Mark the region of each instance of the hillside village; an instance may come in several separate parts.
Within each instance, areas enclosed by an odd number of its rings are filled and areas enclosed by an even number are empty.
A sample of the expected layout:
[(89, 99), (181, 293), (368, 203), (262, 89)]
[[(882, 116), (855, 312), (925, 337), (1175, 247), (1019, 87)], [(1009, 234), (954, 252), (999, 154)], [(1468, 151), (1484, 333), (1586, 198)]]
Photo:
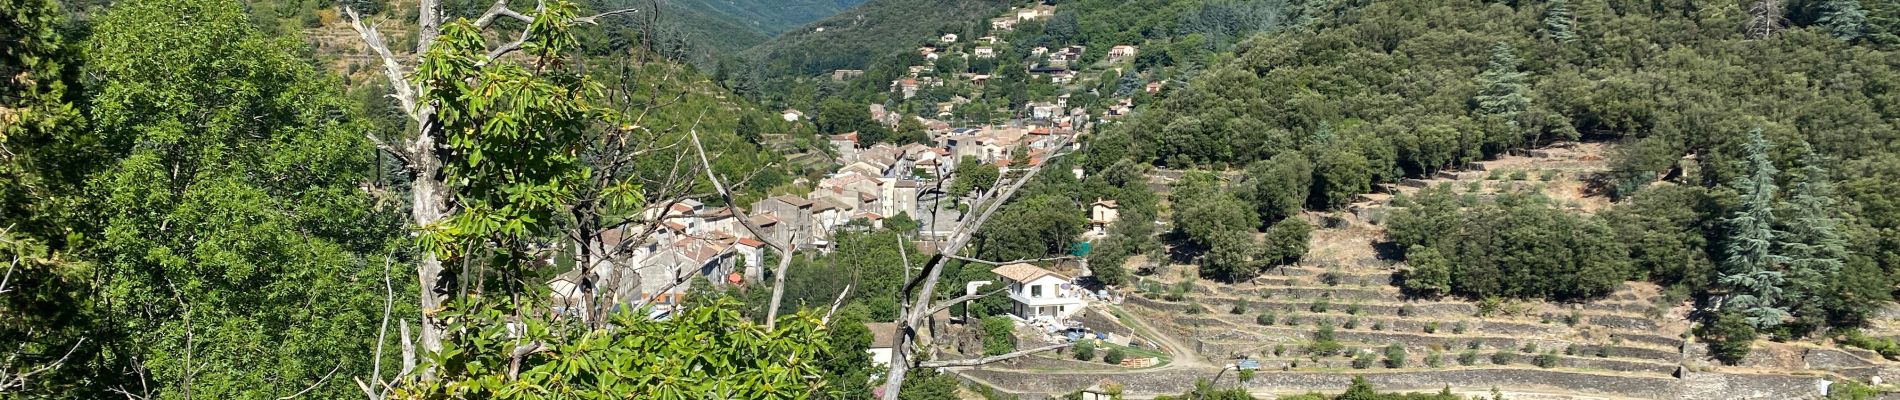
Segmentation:
[[(1627, 283), (1605, 299), (1572, 305), (1527, 302), (1499, 305), (1420, 300), (1395, 288), (1404, 265), (1379, 256), (1384, 220), (1398, 198), (1432, 186), (1455, 186), (1483, 196), (1532, 191), (1567, 200), (1575, 212), (1592, 212), (1608, 204), (1604, 197), (1587, 195), (1587, 180), (1604, 170), (1603, 145), (1570, 143), (1470, 165), (1473, 170), (1387, 184), (1336, 212), (1308, 212), (1297, 217), (1317, 226), (1302, 261), (1248, 282), (1221, 284), (1200, 279), (1191, 262), (1136, 256), (1126, 267), (1149, 272), (1125, 287), (1101, 285), (1079, 260), (991, 265), (991, 281), (972, 282), (966, 293), (1001, 289), (1016, 348), (1086, 341), (1103, 356), (1074, 353), (1043, 354), (990, 366), (948, 371), (997, 392), (1032, 397), (1114, 385), (1145, 395), (1186, 392), (1192, 383), (1234, 368), (1274, 378), (1237, 383), (1258, 392), (1290, 393), (1342, 387), (1350, 376), (1365, 376), (1380, 387), (1426, 390), (1449, 384), (1465, 394), (1485, 396), (1484, 387), (1519, 398), (1679, 398), (1746, 393), (1749, 398), (1807, 398), (1839, 378), (1875, 382), (1900, 378), (1900, 366), (1873, 352), (1799, 345), (1769, 346), (1735, 368), (1709, 363), (1707, 345), (1687, 340), (1690, 328), (1678, 322), (1690, 308), (1651, 285)], [(1099, 76), (1121, 80), (1142, 75), (1129, 69), (1140, 47), (1120, 44), (1085, 62), (1085, 46), (1018, 47), (1000, 38), (1020, 23), (1048, 20), (1060, 7), (1032, 2), (988, 21), (993, 35), (970, 39), (948, 32), (920, 46), (902, 76), (883, 86), (893, 101), (865, 106), (873, 122), (888, 130), (912, 123), (925, 128), (928, 143), (867, 142), (857, 131), (823, 136), (826, 151), (787, 156), (796, 164), (831, 167), (803, 196), (782, 193), (743, 207), (711, 207), (691, 200), (647, 212), (670, 222), (626, 258), (597, 266), (593, 272), (604, 279), (638, 271), (640, 285), (626, 288), (619, 301), (658, 303), (660, 313), (683, 301), (694, 274), (717, 286), (756, 284), (764, 279), (765, 240), (825, 251), (832, 236), (843, 230), (879, 230), (892, 217), (922, 222), (916, 240), (942, 239), (961, 217), (955, 206), (974, 193), (944, 193), (962, 163), (978, 163), (1005, 173), (1042, 166), (1047, 158), (1082, 147), (1090, 132), (1134, 112), (1138, 97), (1159, 94), (1166, 82), (1136, 80), (1133, 89), (1104, 94)], [(1023, 73), (1036, 89), (1021, 107), (972, 112), (968, 107), (1006, 73)], [(946, 315), (948, 341), (934, 349), (943, 358), (975, 357), (983, 352), (976, 322)], [(1076, 242), (1100, 241), (1118, 218), (1116, 200), (1102, 199), (1087, 205), (1087, 229)], [(878, 364), (890, 362), (890, 322), (866, 324), (878, 336), (869, 350)], [(950, 60), (1020, 66), (1020, 70), (987, 74), (939, 68)], [(1182, 174), (1160, 170), (1147, 177), (1162, 192)], [(865, 78), (865, 70), (839, 69), (825, 76), (841, 83)], [(779, 112), (787, 123), (810, 124), (815, 116), (795, 108)], [(1080, 179), (1092, 173), (1079, 166), (1066, 172)], [(759, 236), (736, 221), (748, 216)], [(1340, 348), (1315, 349), (1316, 341)], [(1529, 171), (1538, 182), (1522, 182)]]

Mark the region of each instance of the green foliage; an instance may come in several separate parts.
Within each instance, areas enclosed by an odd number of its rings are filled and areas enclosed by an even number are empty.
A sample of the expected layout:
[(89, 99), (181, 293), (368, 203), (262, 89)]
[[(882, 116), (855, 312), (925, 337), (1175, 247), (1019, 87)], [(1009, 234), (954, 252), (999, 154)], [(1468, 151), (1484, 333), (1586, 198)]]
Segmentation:
[(1387, 368), (1401, 368), (1405, 366), (1407, 354), (1403, 346), (1394, 343), (1385, 347), (1383, 365)]
[[(1481, 204), (1462, 211), (1450, 205), (1449, 192), (1438, 188), (1420, 193), (1417, 206), (1396, 212), (1390, 223), (1396, 245), (1420, 251), (1422, 263), (1407, 274), (1404, 285), (1409, 291), (1431, 296), (1449, 287), (1449, 293), (1471, 297), (1504, 296), (1526, 298), (1575, 299), (1604, 295), (1629, 274), (1628, 249), (1614, 239), (1608, 226), (1595, 218), (1580, 216), (1559, 209), (1541, 197), (1514, 194), (1500, 195), (1496, 204)], [(1426, 236), (1426, 232), (1437, 232), (1436, 236)]]
[(950, 194), (960, 195), (987, 190), (992, 187), (1000, 176), (1000, 173), (995, 165), (981, 162), (973, 156), (965, 156), (954, 167)]
[(1468, 349), (1457, 356), (1457, 361), (1460, 365), (1467, 366), (1471, 366), (1476, 364), (1479, 354), (1478, 350), (1472, 349)]
[(1877, 352), (1885, 358), (1890, 359), (1900, 359), (1900, 344), (1891, 338), (1872, 337), (1864, 334), (1859, 329), (1850, 328), (1834, 331), (1836, 342), (1846, 346), (1856, 347)]
[(1603, 214), (1604, 219), (1615, 232), (1616, 239), (1628, 247), (1633, 269), (1662, 285), (1680, 284), (1692, 287), (1707, 287), (1714, 275), (1714, 266), (1708, 255), (1708, 241), (1703, 232), (1714, 223), (1703, 210), (1708, 209), (1711, 200), (1704, 189), (1692, 186), (1664, 185), (1637, 192), (1622, 203)]
[(1274, 224), (1267, 230), (1265, 242), (1262, 246), (1262, 259), (1275, 265), (1286, 265), (1296, 263), (1307, 254), (1312, 226), (1302, 218), (1286, 218)]
[(1723, 312), (1698, 327), (1696, 334), (1698, 339), (1709, 344), (1711, 356), (1725, 364), (1734, 365), (1746, 357), (1750, 351), (1757, 334), (1755, 328), (1748, 321), (1746, 317), (1736, 312)]
[(1123, 349), (1119, 347), (1109, 349), (1104, 355), (1102, 361), (1108, 364), (1119, 364), (1127, 357)]
[(1087, 361), (1092, 361), (1095, 356), (1095, 347), (1092, 341), (1087, 340), (1083, 340), (1070, 347), (1069, 350), (1071, 354), (1076, 360)]
[(1828, 387), (1827, 400), (1870, 400), (1878, 398), (1883, 392), (1870, 385), (1851, 379), (1842, 379), (1835, 382)]
[(1377, 353), (1367, 351), (1357, 352), (1357, 354), (1350, 363), (1350, 366), (1355, 369), (1365, 369), (1371, 367), (1378, 361), (1378, 357)]
[(1560, 359), (1558, 355), (1553, 351), (1548, 351), (1533, 357), (1532, 364), (1541, 368), (1551, 368), (1556, 367)]
[(957, 392), (961, 382), (954, 376), (943, 373), (931, 368), (921, 368), (909, 373), (902, 385), (898, 400), (953, 400), (961, 398)]
[[(523, 319), (519, 338), (510, 335), (509, 312), (505, 306), (480, 300), (475, 303), (456, 306), (446, 320), (453, 321), (444, 340), (444, 351), (430, 356), (439, 367), (437, 379), (398, 389), (396, 397), (422, 399), (471, 398), (625, 398), (629, 396), (675, 399), (712, 397), (727, 398), (804, 398), (823, 388), (824, 381), (805, 378), (823, 372), (819, 361), (832, 353), (818, 314), (802, 313), (783, 317), (772, 331), (743, 317), (732, 300), (720, 300), (707, 307), (694, 307), (661, 322), (646, 318), (645, 313), (628, 309), (612, 316), (613, 329), (593, 330), (571, 321)], [(524, 343), (534, 343), (540, 348), (514, 365), (510, 356)], [(694, 354), (688, 361), (651, 357), (655, 354)], [(631, 376), (615, 371), (644, 371)], [(642, 377), (668, 377), (674, 379), (646, 379)]]
[(1073, 199), (1051, 194), (1025, 194), (1028, 195), (1004, 205), (1000, 211), (977, 232), (974, 244), (980, 257), (993, 260), (1010, 260), (1043, 258), (1051, 255), (1067, 253), (1076, 238), (1085, 231), (1088, 223), (1085, 212)]
[(1334, 329), (1329, 323), (1322, 322), (1318, 330), (1313, 333), (1311, 340), (1307, 345), (1305, 350), (1308, 354), (1312, 354), (1318, 356), (1331, 356), (1338, 355), (1345, 347), (1338, 342), (1335, 336)]
[(1016, 350), (1016, 341), (1013, 333), (1015, 329), (1014, 323), (1008, 316), (987, 316), (980, 321), (982, 331), (983, 347), (985, 355), (998, 355), (1010, 353)]
[(1434, 248), (1415, 245), (1410, 249), (1406, 251), (1407, 262), (1412, 268), (1402, 273), (1401, 286), (1409, 294), (1423, 297), (1434, 298), (1451, 293), (1452, 278), (1451, 273), (1452, 267), (1447, 259)]
[[(582, 185), (588, 182), (592, 172), (580, 156), (586, 133), (595, 120), (614, 120), (610, 112), (592, 104), (591, 99), (601, 97), (602, 85), (554, 65), (580, 44), (566, 27), (579, 11), (571, 4), (549, 5), (528, 28), (523, 50), (533, 58), (535, 67), (509, 62), (490, 62), (487, 44), (478, 27), (466, 19), (447, 24), (417, 70), (416, 79), (426, 84), (419, 100), (436, 105), (448, 155), (442, 162), (454, 199), (461, 209), (441, 224), (425, 227), (424, 248), (452, 261), (468, 254), (467, 244), (494, 241), (502, 244), (501, 265), (528, 260), (526, 238), (548, 235), (555, 216), (564, 211)], [(611, 199), (617, 206), (636, 208), (641, 201), (637, 184), (611, 189), (621, 195)], [(507, 267), (504, 273), (514, 277), (523, 272)]]
[(1774, 179), (1778, 170), (1769, 159), (1770, 146), (1758, 128), (1750, 131), (1745, 149), (1747, 174), (1739, 177), (1733, 185), (1741, 194), (1736, 213), (1722, 222), (1730, 233), (1718, 283), (1732, 291), (1722, 307), (1739, 311), (1749, 325), (1758, 330), (1776, 326), (1789, 316), (1784, 301), (1784, 275), (1777, 266), (1785, 262), (1787, 256), (1774, 253), (1776, 215), (1773, 210), (1778, 189)]
[(1231, 387), (1223, 389), (1216, 388), (1204, 379), (1196, 382), (1195, 388), (1179, 396), (1157, 396), (1155, 400), (1257, 400), (1243, 387)]
[(1507, 365), (1515, 361), (1516, 357), (1516, 354), (1508, 350), (1500, 350), (1493, 353), (1489, 358), (1490, 362), (1497, 365)]
[[(91, 241), (87, 254), (100, 260), (95, 292), (111, 317), (103, 320), (94, 339), (112, 338), (106, 362), (147, 370), (157, 394), (187, 392), (206, 398), (274, 397), (299, 391), (335, 367), (340, 375), (365, 376), (371, 367), (377, 316), (382, 312), (385, 241), (395, 235), (393, 216), (371, 211), (372, 199), (358, 188), (373, 168), (370, 149), (336, 85), (293, 51), (302, 42), (256, 32), (237, 3), (211, 0), (149, 0), (122, 2), (97, 20), (87, 43), (86, 75), (97, 80), (90, 107), (98, 137), (86, 156), (105, 166), (87, 180), (94, 199), (88, 219), (64, 236)], [(333, 380), (312, 393), (316, 397), (348, 397), (358, 391)]]
[(1300, 154), (1288, 152), (1276, 155), (1270, 159), (1256, 162), (1247, 166), (1245, 178), (1239, 185), (1241, 189), (1239, 193), (1241, 198), (1253, 204), (1256, 214), (1266, 221), (1274, 221), (1284, 219), (1297, 213), (1305, 204), (1313, 179), (1313, 164)]
[(1256, 324), (1264, 326), (1269, 326), (1273, 325), (1276, 321), (1276, 316), (1272, 313), (1264, 313), (1257, 316), (1255, 320)]

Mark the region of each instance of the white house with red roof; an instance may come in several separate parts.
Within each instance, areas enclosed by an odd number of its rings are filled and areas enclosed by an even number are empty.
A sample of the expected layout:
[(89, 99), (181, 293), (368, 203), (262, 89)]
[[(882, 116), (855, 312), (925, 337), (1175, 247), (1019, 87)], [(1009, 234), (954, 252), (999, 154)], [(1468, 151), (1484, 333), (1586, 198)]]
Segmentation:
[(997, 267), (991, 270), (1009, 284), (1006, 291), (1014, 304), (1010, 314), (1017, 319), (1032, 323), (1039, 322), (1058, 323), (1083, 310), (1087, 305), (1086, 290), (1074, 284), (1072, 278), (1026, 263), (1016, 263)]

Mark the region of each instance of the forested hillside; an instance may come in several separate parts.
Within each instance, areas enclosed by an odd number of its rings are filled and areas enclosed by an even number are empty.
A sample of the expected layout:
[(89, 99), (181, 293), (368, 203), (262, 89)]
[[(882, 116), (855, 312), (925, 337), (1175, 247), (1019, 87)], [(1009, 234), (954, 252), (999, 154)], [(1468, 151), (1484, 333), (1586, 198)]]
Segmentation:
[(861, 68), (874, 58), (915, 46), (944, 33), (954, 33), (975, 38), (988, 29), (986, 21), (1016, 1), (1010, 0), (869, 0), (856, 7), (816, 22), (799, 30), (787, 32), (769, 42), (747, 50), (743, 53), (752, 68), (770, 74), (784, 73), (806, 75), (837, 69)]
[[(1229, 57), (1093, 142), (1091, 160), (1129, 159), (1171, 168), (1247, 169), (1247, 177), (1229, 188), (1269, 211), (1297, 203), (1314, 210), (1339, 209), (1380, 184), (1428, 174), (1526, 147), (1560, 140), (1613, 141), (1612, 172), (1599, 177), (1596, 189), (1624, 200), (1606, 213), (1578, 217), (1560, 209), (1564, 201), (1504, 196), (1493, 205), (1436, 193), (1413, 199), (1391, 219), (1391, 237), (1416, 269), (1405, 285), (1426, 295), (1566, 299), (1602, 295), (1620, 279), (1653, 280), (1699, 296), (1710, 312), (1781, 337), (1802, 337), (1827, 326), (1858, 327), (1895, 286), (1899, 217), (1888, 205), (1895, 188), (1895, 84), (1900, 82), (1892, 39), (1900, 6), (1886, 1), (1792, 1), (1781, 11), (1752, 16), (1747, 4), (1674, 1), (1559, 0), (1509, 3), (1447, 0), (1332, 4), (1304, 27), (1246, 41)], [(1243, 239), (1214, 239), (1205, 268), (1251, 276), (1257, 256), (1218, 257), (1212, 255), (1265, 251)], [(1777, 22), (1755, 34), (1743, 28), (1761, 18)]]
[(733, 21), (771, 37), (817, 20), (832, 16), (863, 3), (866, 0), (674, 0), (667, 3), (674, 8), (707, 14)]

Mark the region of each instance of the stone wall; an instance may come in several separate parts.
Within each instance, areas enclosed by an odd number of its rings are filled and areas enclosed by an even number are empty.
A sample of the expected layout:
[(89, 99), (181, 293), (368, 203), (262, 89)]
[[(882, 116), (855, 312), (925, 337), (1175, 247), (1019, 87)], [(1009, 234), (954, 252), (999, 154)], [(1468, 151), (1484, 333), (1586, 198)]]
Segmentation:
[[(1431, 391), (1447, 386), (1483, 390), (1492, 387), (1623, 397), (1661, 399), (1803, 399), (1819, 397), (1819, 377), (1694, 373), (1684, 379), (1664, 377), (1644, 377), (1530, 369), (1465, 369), (1461, 370), (1385, 372), (1365, 371), (1346, 373), (1260, 371), (1247, 386), (1257, 392), (1339, 391), (1346, 387), (1354, 375), (1362, 376), (1381, 390), (1402, 391)], [(1107, 378), (1123, 384), (1131, 398), (1187, 392), (1195, 380), (1214, 376), (1217, 371), (1209, 368), (1120, 373), (1027, 373), (1014, 371), (973, 369), (957, 370), (956, 374), (986, 382), (1009, 393), (1030, 395), (1023, 398), (1038, 398), (1043, 395), (1068, 393)], [(1222, 380), (1233, 379), (1231, 372)]]

